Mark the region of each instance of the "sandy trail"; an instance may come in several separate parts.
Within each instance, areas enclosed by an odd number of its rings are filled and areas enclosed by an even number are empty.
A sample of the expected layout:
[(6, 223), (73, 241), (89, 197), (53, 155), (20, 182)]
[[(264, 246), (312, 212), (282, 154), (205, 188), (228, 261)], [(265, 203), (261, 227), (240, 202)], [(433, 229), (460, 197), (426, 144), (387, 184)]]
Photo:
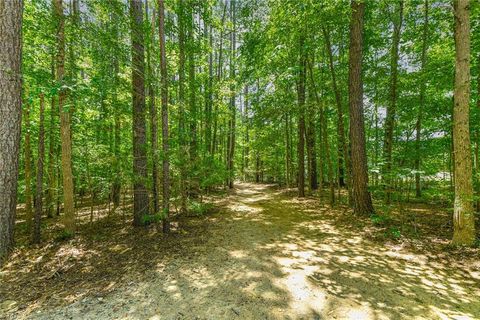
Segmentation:
[(479, 274), (466, 270), (460, 270), (424, 255), (411, 253), (400, 248), (389, 247), (370, 241), (346, 225), (335, 223), (334, 215), (339, 213), (327, 207), (320, 207), (316, 201), (295, 199), (269, 186), (239, 183), (234, 194), (220, 201), (218, 212), (203, 219), (206, 230), (196, 242), (177, 243), (177, 255), (153, 262), (142, 278), (123, 283), (110, 293), (100, 297), (87, 296), (69, 305), (48, 309), (42, 308), (27, 317), (38, 319), (289, 319), (480, 319), (480, 295)]

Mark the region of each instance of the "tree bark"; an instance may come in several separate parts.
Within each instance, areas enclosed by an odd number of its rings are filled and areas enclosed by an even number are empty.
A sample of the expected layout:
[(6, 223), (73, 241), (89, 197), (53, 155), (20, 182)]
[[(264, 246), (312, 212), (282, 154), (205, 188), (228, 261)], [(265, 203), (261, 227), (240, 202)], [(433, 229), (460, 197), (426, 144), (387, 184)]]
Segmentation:
[[(48, 179), (48, 188), (46, 198), (46, 212), (48, 218), (52, 218), (55, 205), (55, 199), (56, 183), (55, 164), (56, 150), (55, 146), (56, 146), (55, 132), (56, 128), (55, 119), (57, 116), (57, 110), (55, 105), (56, 97), (52, 94), (51, 101), (49, 128), (49, 146), (48, 173), (47, 172)], [(52, 54), (52, 61), (51, 68), (52, 78), (55, 79), (55, 58)]]
[[(225, 24), (226, 13), (227, 7), (227, 0), (225, 0), (223, 7), (223, 12), (221, 22), (222, 29), (220, 30), (219, 41), (217, 69), (217, 82), (220, 83), (223, 73), (222, 74), (223, 68), (223, 45), (224, 31), (223, 27)], [(213, 122), (214, 122), (213, 126), (212, 151), (212, 155), (214, 156), (216, 152), (217, 148), (217, 142), (218, 138), (217, 137), (218, 115), (218, 102), (214, 103)], [(216, 100), (220, 99), (219, 98), (219, 94), (217, 89), (215, 94)]]
[(321, 129), (323, 130), (322, 135), (323, 142), (326, 159), (327, 165), (327, 173), (329, 185), (329, 196), (330, 206), (334, 206), (335, 202), (335, 185), (333, 175), (333, 165), (331, 160), (328, 133), (328, 122), (327, 113), (325, 112), (325, 108), (324, 103), (320, 100), (321, 116)]
[(396, 116), (397, 90), (399, 51), (399, 47), (401, 31), (403, 19), (403, 0), (399, 0), (398, 3), (398, 18), (393, 20), (393, 38), (391, 50), (390, 75), (390, 80), (389, 103), (387, 106), (385, 125), (384, 148), (383, 152), (384, 162), (384, 166), (382, 174), (382, 179), (384, 180), (385, 188), (386, 203), (390, 205), (392, 189), (392, 161), (393, 137), (395, 128)]
[(187, 210), (187, 199), (186, 180), (187, 176), (186, 169), (186, 165), (184, 157), (189, 152), (186, 145), (185, 128), (185, 34), (186, 30), (185, 25), (185, 15), (184, 0), (178, 0), (178, 22), (179, 34), (178, 38), (179, 44), (179, 61), (178, 72), (179, 76), (178, 85), (179, 121), (178, 130), (180, 159), (184, 159), (180, 161), (180, 198), (181, 196), (180, 211), (184, 214)]
[(229, 189), (233, 189), (234, 185), (234, 157), (235, 153), (236, 127), (236, 96), (235, 92), (236, 88), (235, 81), (236, 74), (235, 70), (236, 48), (236, 0), (230, 0), (230, 11), (233, 28), (231, 35), (230, 69), (230, 79), (231, 83), (230, 88), (230, 103), (229, 110), (230, 114), (229, 125), (229, 130), (227, 150), (228, 185)]
[(316, 150), (315, 127), (315, 111), (311, 103), (309, 103), (307, 108), (308, 108), (306, 132), (307, 159), (308, 167), (308, 177), (309, 187), (311, 191), (316, 190), (318, 187), (317, 175), (316, 156)]
[(132, 49), (132, 77), (133, 121), (133, 162), (134, 184), (134, 200), (133, 225), (140, 226), (144, 224), (144, 216), (148, 214), (148, 192), (146, 187), (147, 175), (146, 136), (145, 99), (145, 56), (143, 26), (143, 5), (142, 0), (130, 0), (131, 31)]
[(428, 39), (429, 17), (429, 5), (428, 0), (425, 0), (424, 5), (424, 22), (422, 40), (421, 67), (420, 92), (419, 102), (419, 106), (415, 130), (416, 130), (416, 137), (415, 141), (416, 145), (415, 171), (415, 181), (416, 197), (419, 198), (421, 197), (421, 177), (420, 173), (421, 159), (421, 134), (423, 115), (425, 104), (426, 78), (425, 76), (426, 72), (427, 52), (428, 48)]
[(289, 149), (290, 151), (290, 134), (289, 117), (288, 112), (289, 111), (285, 112), (285, 169), (286, 187), (289, 188), (291, 183), (290, 179), (291, 173), (290, 175), (291, 169), (291, 165), (290, 167), (291, 161), (290, 154)]
[(208, 79), (206, 80), (205, 99), (205, 148), (211, 157), (213, 157), (212, 148), (212, 120), (213, 98), (213, 80), (214, 76), (213, 71), (213, 31), (211, 25), (205, 25), (205, 37), (208, 38), (210, 48), (208, 58)]
[(22, 22), (23, 1), (1, 1), (0, 7), (0, 115), (0, 197), (0, 264), (14, 246), (14, 229), (16, 210), (18, 171), (18, 163), (20, 143), (21, 121), (21, 102), (22, 79), (21, 73), (22, 45)]
[(304, 149), (305, 147), (305, 93), (306, 61), (306, 57), (304, 51), (304, 36), (300, 34), (299, 49), (299, 75), (297, 87), (298, 101), (298, 110), (299, 114), (298, 121), (298, 146), (297, 150), (298, 154), (298, 197), (305, 197), (305, 165), (304, 161), (305, 153)]
[[(477, 187), (477, 195), (476, 208), (477, 212), (480, 212), (480, 165), (479, 161), (480, 161), (479, 155), (480, 143), (480, 128), (477, 128), (476, 137), (476, 146), (475, 155), (476, 159), (475, 163), (476, 167)], [(480, 55), (479, 53), (477, 60), (478, 71), (477, 76), (477, 112), (480, 111)]]
[[(71, 110), (65, 106), (66, 98), (66, 89), (62, 87), (59, 92), (58, 100), (58, 104), (60, 116), (61, 146), (61, 163), (63, 183), (64, 214), (62, 220), (64, 231), (68, 236), (73, 236), (75, 232), (74, 188), (73, 184), (72, 163), (71, 119)], [(54, 0), (55, 15), (57, 20), (57, 45), (56, 68), (56, 80), (60, 85), (64, 86), (65, 64), (65, 19), (63, 9), (63, 0)]]
[(250, 128), (249, 107), (250, 103), (249, 98), (249, 87), (247, 84), (244, 89), (244, 119), (245, 133), (244, 142), (245, 144), (244, 149), (243, 172), (243, 180), (246, 181), (248, 180), (249, 162), (249, 157), (250, 149), (249, 151), (250, 146), (249, 145), (250, 139), (249, 134)]
[(43, 175), (44, 171), (45, 149), (45, 144), (44, 115), (44, 95), (42, 92), (40, 95), (40, 109), (38, 149), (38, 155), (37, 166), (35, 208), (34, 225), (34, 229), (32, 242), (36, 244), (40, 243), (41, 237), (41, 218), (43, 207)]
[[(152, 160), (152, 190), (153, 214), (159, 214), (159, 190), (158, 167), (158, 119), (154, 87), (153, 82), (155, 77), (151, 59), (151, 52), (154, 40), (154, 33), (155, 11), (152, 9), (151, 32), (148, 39), (147, 52), (147, 61), (148, 83), (149, 109), (150, 117), (150, 137)], [(148, 5), (148, 1), (145, 2), (147, 19), (149, 19)]]
[(370, 214), (374, 212), (370, 194), (368, 190), (368, 182), (367, 163), (364, 119), (363, 96), (362, 67), (363, 34), (365, 3), (362, 1), (352, 0), (351, 5), (352, 13), (350, 27), (349, 69), (349, 98), (350, 132), (352, 181), (354, 212), (357, 214)]
[[(190, 142), (189, 148), (190, 162), (192, 169), (194, 169), (197, 156), (197, 111), (196, 92), (195, 55), (195, 36), (194, 34), (195, 22), (192, 9), (190, 5), (187, 11), (188, 17), (188, 30), (187, 34), (188, 38), (188, 48), (187, 52), (188, 60), (188, 73), (189, 107), (189, 122), (190, 130), (189, 134)], [(195, 186), (191, 186), (190, 191), (194, 190)], [(193, 180), (193, 177), (189, 177)]]
[(455, 82), (454, 95), (453, 128), (454, 166), (455, 188), (454, 215), (453, 214), (454, 230), (452, 244), (457, 245), (473, 245), (475, 241), (475, 223), (473, 205), (472, 166), (469, 126), (470, 79), (470, 23), (469, 10), (470, 0), (454, 0), (455, 32)]
[(114, 208), (113, 211), (120, 205), (121, 181), (121, 156), (120, 152), (121, 138), (121, 127), (120, 112), (118, 102), (119, 70), (119, 64), (117, 52), (118, 48), (119, 34), (118, 26), (117, 25), (118, 17), (116, 13), (112, 13), (113, 34), (115, 45), (112, 54), (113, 84), (112, 101), (114, 117), (113, 136), (114, 134), (114, 151), (113, 149), (114, 157), (114, 174), (112, 184), (112, 199)]
[(32, 161), (31, 138), (31, 125), (30, 112), (31, 106), (28, 102), (24, 104), (24, 114), (23, 118), (25, 134), (24, 141), (24, 145), (25, 185), (25, 204), (26, 226), (27, 232), (30, 236), (32, 234), (33, 220), (33, 212), (32, 177)]
[(162, 196), (163, 194), (162, 203), (163, 229), (163, 233), (169, 233), (170, 229), (169, 214), (170, 189), (169, 162), (169, 142), (168, 137), (169, 133), (168, 124), (168, 79), (166, 55), (165, 34), (165, 21), (164, 0), (158, 0), (159, 16), (160, 55), (161, 89), (162, 131), (162, 150), (163, 154), (162, 165)]
[[(328, 119), (326, 114), (325, 109), (324, 103), (318, 93), (315, 83), (313, 71), (313, 66), (310, 60), (308, 66), (310, 71), (310, 75), (311, 87), (317, 104), (320, 109), (320, 133), (322, 149), (325, 156), (325, 160), (327, 164), (327, 172), (329, 187), (329, 198), (330, 204), (332, 207), (335, 203), (335, 185), (333, 177), (333, 166), (330, 155), (330, 150), (328, 132)], [(323, 168), (321, 168), (321, 179), (323, 179)], [(321, 185), (323, 188), (323, 181), (321, 181)]]
[[(337, 108), (337, 113), (338, 117), (337, 124), (338, 153), (338, 164), (339, 186), (343, 187), (347, 186), (349, 169), (348, 168), (347, 144), (345, 134), (345, 130), (343, 105), (342, 105), (340, 92), (337, 85), (336, 78), (335, 70), (333, 61), (333, 57), (329, 33), (324, 25), (322, 29), (326, 44), (326, 48), (327, 52), (330, 72), (331, 74), (333, 91), (334, 91)], [(344, 174), (346, 170), (347, 174)], [(344, 169), (344, 164), (346, 169)]]

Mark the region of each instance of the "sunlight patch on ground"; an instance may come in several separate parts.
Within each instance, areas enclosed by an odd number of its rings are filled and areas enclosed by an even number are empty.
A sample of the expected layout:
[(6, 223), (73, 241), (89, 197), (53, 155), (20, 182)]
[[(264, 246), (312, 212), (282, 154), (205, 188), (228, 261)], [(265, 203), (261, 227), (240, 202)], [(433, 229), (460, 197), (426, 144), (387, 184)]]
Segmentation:
[(233, 250), (235, 251), (230, 251), (229, 254), (234, 258), (244, 258), (248, 255), (247, 254), (245, 251), (241, 250)]
[(251, 206), (245, 205), (241, 203), (235, 203), (226, 207), (231, 210), (236, 212), (247, 213), (257, 213), (262, 211), (262, 209), (253, 207)]
[(432, 311), (432, 313), (442, 320), (452, 320), (450, 319), (459, 320), (473, 320), (475, 319), (467, 315), (463, 315), (453, 314), (447, 310), (441, 310), (435, 306), (429, 306)]
[(348, 312), (348, 319), (351, 320), (364, 320), (371, 319), (368, 313), (364, 310), (352, 310)]

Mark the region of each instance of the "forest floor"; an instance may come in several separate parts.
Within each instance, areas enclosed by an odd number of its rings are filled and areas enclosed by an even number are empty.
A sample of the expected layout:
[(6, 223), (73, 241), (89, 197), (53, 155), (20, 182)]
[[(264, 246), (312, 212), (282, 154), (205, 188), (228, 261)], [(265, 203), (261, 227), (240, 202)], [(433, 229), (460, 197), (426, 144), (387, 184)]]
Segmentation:
[(228, 196), (212, 198), (216, 207), (211, 213), (198, 217), (185, 217), (176, 221), (172, 233), (166, 237), (154, 226), (135, 230), (120, 213), (82, 225), (74, 239), (60, 241), (48, 240), (39, 248), (19, 247), (0, 272), (0, 318), (65, 319), (480, 319), (480, 249), (454, 249), (447, 245), (450, 232), (448, 213), (420, 204), (402, 209), (402, 217), (408, 220), (412, 233), (396, 224), (399, 215), (393, 214), (388, 224), (372, 223), (372, 219), (353, 216), (351, 211), (340, 205), (334, 208), (320, 202), (318, 195), (299, 200), (294, 193), (266, 185), (240, 183)]

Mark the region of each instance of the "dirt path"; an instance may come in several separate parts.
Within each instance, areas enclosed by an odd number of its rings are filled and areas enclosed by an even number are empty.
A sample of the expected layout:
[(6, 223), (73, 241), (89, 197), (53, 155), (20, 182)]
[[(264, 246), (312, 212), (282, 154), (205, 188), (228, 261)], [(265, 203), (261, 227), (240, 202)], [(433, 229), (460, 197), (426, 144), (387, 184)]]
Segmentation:
[(108, 294), (100, 296), (86, 296), (68, 305), (46, 310), (44, 306), (28, 316), (37, 319), (71, 318), (76, 319), (480, 319), (480, 274), (474, 271), (455, 269), (428, 256), (410, 253), (404, 249), (385, 246), (365, 239), (361, 233), (335, 221), (335, 215), (342, 214), (325, 207), (320, 207), (316, 201), (294, 199), (265, 185), (240, 184), (234, 194), (220, 201), (221, 210), (203, 220), (205, 231), (196, 242), (177, 242), (177, 255), (153, 261), (141, 279), (124, 281)]

